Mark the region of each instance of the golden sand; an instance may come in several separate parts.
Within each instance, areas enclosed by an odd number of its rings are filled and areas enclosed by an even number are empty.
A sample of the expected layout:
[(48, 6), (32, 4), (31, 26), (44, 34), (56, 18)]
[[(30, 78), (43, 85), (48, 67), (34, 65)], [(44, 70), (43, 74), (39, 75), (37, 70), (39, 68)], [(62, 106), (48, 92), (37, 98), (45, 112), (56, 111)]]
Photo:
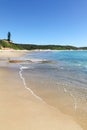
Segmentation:
[[(31, 94), (31, 92), (26, 89), (25, 88), (23, 83), (22, 80), (19, 75), (18, 70), (13, 70), (8, 67), (4, 66), (6, 67), (0, 67), (0, 130), (82, 130), (82, 128), (75, 122), (73, 118), (60, 112), (58, 109), (53, 108), (45, 103), (44, 103), (36, 98)], [(2, 55), (6, 55), (7, 57), (6, 52)], [(11, 54), (10, 52), (9, 56)], [(16, 54), (15, 55), (16, 57)]]

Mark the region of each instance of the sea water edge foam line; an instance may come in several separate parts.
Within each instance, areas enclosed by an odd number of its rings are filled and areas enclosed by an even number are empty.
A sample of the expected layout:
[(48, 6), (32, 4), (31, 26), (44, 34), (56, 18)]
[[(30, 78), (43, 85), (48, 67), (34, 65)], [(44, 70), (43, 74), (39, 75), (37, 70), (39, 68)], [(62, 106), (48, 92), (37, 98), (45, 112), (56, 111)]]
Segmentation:
[[(51, 89), (52, 87), (57, 91), (58, 88), (62, 89), (66, 95), (71, 98), (69, 101), (71, 100), (72, 102), (72, 108), (75, 114), (80, 116), (80, 118), (83, 118), (82, 121), (86, 120), (87, 110), (87, 101), (86, 103), (87, 97), (87, 51), (43, 51), (39, 52), (40, 51), (36, 52), (30, 53), (22, 57), (28, 60), (31, 59), (32, 63), (20, 63), (19, 66), (19, 74), (22, 81), (24, 85), (25, 89), (26, 89), (38, 100), (47, 104), (56, 108), (56, 106), (54, 106), (54, 103), (50, 105), (48, 99), (45, 98), (48, 96), (44, 95), (39, 95), (38, 91), (40, 87), (42, 91), (47, 89), (47, 91)], [(35, 85), (32, 89), (32, 84), (30, 87), (28, 77), (33, 83), (32, 77), (33, 77), (37, 79), (39, 85), (41, 85), (41, 81), (45, 82), (44, 83), (44, 85), (35, 87)], [(67, 103), (69, 98), (65, 98), (67, 99), (64, 103), (65, 107), (69, 109), (69, 103)], [(55, 86), (49, 86), (51, 82), (49, 79), (51, 79), (55, 82), (54, 85)], [(46, 61), (56, 61), (54, 62), (43, 62), (45, 58)], [(47, 85), (48, 85), (47, 87), (44, 79), (44, 78), (46, 79), (47, 78), (46, 82), (48, 82)], [(38, 80), (38, 78), (40, 75), (40, 79)], [(58, 99), (58, 100), (63, 98), (62, 97)], [(31, 77), (31, 72), (33, 76)], [(85, 113), (84, 117), (83, 114), (83, 113)], [(48, 94), (49, 96), (49, 91)], [(56, 99), (58, 98), (57, 96)], [(56, 104), (58, 103), (57, 101)], [(79, 114), (77, 113), (80, 112)], [(26, 79), (27, 77), (27, 81)], [(35, 88), (35, 92), (34, 90)], [(35, 81), (34, 82), (35, 84)]]

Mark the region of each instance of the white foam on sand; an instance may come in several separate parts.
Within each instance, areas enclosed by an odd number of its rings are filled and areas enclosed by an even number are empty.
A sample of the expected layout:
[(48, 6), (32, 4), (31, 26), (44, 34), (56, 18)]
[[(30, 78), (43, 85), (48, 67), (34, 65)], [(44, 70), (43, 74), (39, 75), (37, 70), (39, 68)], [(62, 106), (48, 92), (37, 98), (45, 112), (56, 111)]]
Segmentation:
[(75, 97), (72, 93), (73, 92), (68, 91), (64, 86), (64, 92), (69, 94), (73, 99), (74, 105), (74, 109), (76, 112), (77, 108), (77, 101)]
[(19, 74), (21, 79), (22, 79), (25, 89), (26, 89), (37, 99), (43, 102), (44, 103), (45, 103), (42, 98), (41, 98), (34, 93), (27, 85), (25, 79), (26, 78), (24, 78), (22, 73), (24, 69), (28, 69), (30, 67), (25, 67), (21, 65), (20, 66)]
[[(72, 92), (68, 90), (65, 86), (65, 84), (63, 84), (64, 87), (63, 88), (64, 92), (68, 94), (72, 97), (73, 101), (73, 106), (76, 113), (77, 107), (77, 102), (76, 98), (72, 93)], [(57, 83), (56, 83), (57, 85), (59, 84)]]

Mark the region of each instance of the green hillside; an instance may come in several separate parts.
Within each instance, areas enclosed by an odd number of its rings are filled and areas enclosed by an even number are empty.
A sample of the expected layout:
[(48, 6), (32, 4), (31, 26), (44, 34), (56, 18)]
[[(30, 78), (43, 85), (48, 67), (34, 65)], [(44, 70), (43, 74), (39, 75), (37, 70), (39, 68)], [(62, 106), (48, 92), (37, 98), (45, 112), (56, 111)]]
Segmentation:
[(83, 50), (87, 50), (87, 47), (84, 47), (78, 48), (74, 46), (68, 46), (54, 45), (40, 45), (26, 44), (20, 44), (14, 43), (10, 41), (3, 39), (5, 40), (0, 40), (0, 49), (5, 48), (11, 48), (16, 50), (20, 49), (19, 50), (27, 49), (25, 50), (31, 50), (40, 49), (44, 50), (48, 49), (55, 50), (78, 50), (82, 49)]
[(11, 42), (9, 42), (6, 40), (0, 40), (0, 49), (4, 48), (8, 48), (17, 49), (17, 46)]

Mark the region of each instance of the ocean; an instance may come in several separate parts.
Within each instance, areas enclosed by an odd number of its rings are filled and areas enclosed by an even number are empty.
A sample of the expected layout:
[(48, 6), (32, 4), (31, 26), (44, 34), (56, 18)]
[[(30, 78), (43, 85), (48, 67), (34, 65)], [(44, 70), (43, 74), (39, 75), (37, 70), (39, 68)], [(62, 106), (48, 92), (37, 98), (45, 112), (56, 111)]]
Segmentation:
[(28, 53), (22, 57), (21, 58), (27, 62), (19, 63), (20, 69), (19, 74), (23, 82), (26, 89), (31, 92), (32, 95), (39, 100), (43, 102), (56, 109), (58, 109), (66, 114), (73, 116), (73, 117), (77, 122), (81, 124), (84, 129), (85, 130), (86, 130), (87, 126), (87, 51), (33, 51), (35, 52)]
[(44, 102), (57, 109), (57, 108), (64, 112), (65, 114), (69, 113), (67, 114), (73, 115), (73, 117), (81, 123), (84, 128), (86, 127), (87, 128), (87, 85), (87, 51), (36, 51), (28, 54), (27, 54), (23, 57), (22, 58), (27, 61), (31, 61), (33, 62), (20, 63), (21, 68), (20, 72), (22, 75), (21, 79), (22, 78), (24, 82), (25, 87), (31, 92), (33, 96)]

